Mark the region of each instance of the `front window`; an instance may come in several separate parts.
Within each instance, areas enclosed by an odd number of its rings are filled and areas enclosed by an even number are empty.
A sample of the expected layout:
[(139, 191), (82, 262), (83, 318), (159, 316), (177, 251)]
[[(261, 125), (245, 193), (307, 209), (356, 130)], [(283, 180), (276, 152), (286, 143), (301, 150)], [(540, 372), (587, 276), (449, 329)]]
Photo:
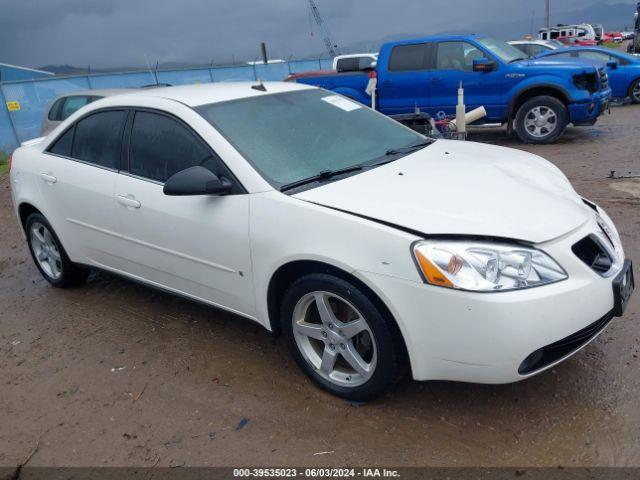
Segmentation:
[(501, 40), (490, 37), (485, 37), (478, 40), (479, 43), (495, 56), (505, 63), (512, 63), (516, 61), (525, 59), (528, 57), (513, 46)]
[(278, 188), (324, 173), (353, 167), (371, 165), (396, 157), (387, 155), (389, 151), (429, 141), (425, 137), (374, 111), (344, 97), (319, 89), (305, 90), (266, 95), (201, 106), (195, 109), (236, 147), (236, 148), (268, 182)]
[(473, 61), (484, 57), (484, 54), (474, 46), (466, 42), (457, 41), (451, 42), (442, 42), (438, 44), (436, 66), (436, 70), (457, 70), (473, 72)]

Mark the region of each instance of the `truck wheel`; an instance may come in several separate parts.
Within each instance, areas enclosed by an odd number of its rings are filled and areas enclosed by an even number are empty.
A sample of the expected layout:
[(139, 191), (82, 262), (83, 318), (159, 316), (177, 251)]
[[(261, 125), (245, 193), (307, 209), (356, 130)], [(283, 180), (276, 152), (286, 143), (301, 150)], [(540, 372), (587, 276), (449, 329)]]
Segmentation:
[(632, 103), (636, 104), (640, 103), (640, 79), (636, 79), (631, 85), (629, 89), (629, 96), (632, 102)]
[(525, 102), (519, 109), (516, 115), (515, 122), (515, 131), (523, 143), (542, 144), (553, 143), (564, 131), (568, 123), (568, 113), (566, 107), (561, 101), (554, 97), (548, 96), (537, 96)]

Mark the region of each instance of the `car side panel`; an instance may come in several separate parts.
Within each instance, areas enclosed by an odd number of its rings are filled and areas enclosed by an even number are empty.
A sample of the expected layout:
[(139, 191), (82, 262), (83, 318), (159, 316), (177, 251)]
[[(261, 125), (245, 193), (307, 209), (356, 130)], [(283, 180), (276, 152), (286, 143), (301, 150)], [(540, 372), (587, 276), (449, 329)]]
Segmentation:
[[(409, 246), (418, 238), (408, 233), (352, 215), (291, 197), (276, 191), (250, 195), (250, 234), (257, 316), (259, 322), (270, 330), (267, 299), (269, 284), (275, 272), (282, 266), (294, 261), (307, 260), (322, 262), (350, 273), (357, 271), (375, 271), (385, 275), (422, 282), (412, 256)], [(397, 319), (401, 332), (407, 334), (401, 319)], [(363, 238), (367, 238), (366, 249), (361, 247)]]

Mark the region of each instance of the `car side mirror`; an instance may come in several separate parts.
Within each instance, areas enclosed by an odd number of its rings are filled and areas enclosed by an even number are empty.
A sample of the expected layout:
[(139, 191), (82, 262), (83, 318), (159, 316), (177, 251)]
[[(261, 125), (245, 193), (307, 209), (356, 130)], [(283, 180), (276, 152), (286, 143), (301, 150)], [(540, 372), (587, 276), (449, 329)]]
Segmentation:
[(607, 62), (607, 67), (611, 69), (617, 69), (618, 67), (618, 62), (614, 61), (611, 61)]
[(169, 178), (165, 183), (163, 190), (165, 195), (176, 196), (207, 195), (224, 195), (230, 193), (232, 188), (232, 183), (222, 177), (217, 176), (209, 170), (201, 166), (194, 166), (178, 172)]
[(479, 58), (473, 60), (473, 72), (489, 72), (494, 70), (496, 66), (496, 63), (492, 61), (487, 58)]

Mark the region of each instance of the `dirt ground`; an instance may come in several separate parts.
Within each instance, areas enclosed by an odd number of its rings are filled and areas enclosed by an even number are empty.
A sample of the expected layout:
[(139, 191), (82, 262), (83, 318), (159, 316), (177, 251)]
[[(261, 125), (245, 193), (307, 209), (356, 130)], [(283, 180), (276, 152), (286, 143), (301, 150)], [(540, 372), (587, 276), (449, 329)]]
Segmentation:
[[(16, 466), (38, 446), (29, 466), (177, 466), (181, 465), (268, 466), (352, 465), (435, 466), (636, 466), (640, 465), (640, 291), (636, 293), (624, 317), (616, 319), (596, 341), (560, 366), (526, 381), (511, 385), (495, 386), (406, 380), (390, 395), (367, 405), (354, 405), (317, 390), (289, 359), (285, 344), (251, 322), (107, 275), (94, 275), (87, 286), (70, 290), (53, 289), (41, 278), (31, 260), (10, 206), (9, 183), (6, 175), (0, 181), (0, 466)], [(640, 107), (618, 107), (593, 128), (573, 128), (554, 146), (525, 146), (497, 131), (475, 134), (471, 139), (525, 149), (551, 160), (567, 174), (578, 191), (606, 208), (620, 229), (627, 255), (640, 263), (640, 181), (606, 179), (610, 171), (640, 173)]]

